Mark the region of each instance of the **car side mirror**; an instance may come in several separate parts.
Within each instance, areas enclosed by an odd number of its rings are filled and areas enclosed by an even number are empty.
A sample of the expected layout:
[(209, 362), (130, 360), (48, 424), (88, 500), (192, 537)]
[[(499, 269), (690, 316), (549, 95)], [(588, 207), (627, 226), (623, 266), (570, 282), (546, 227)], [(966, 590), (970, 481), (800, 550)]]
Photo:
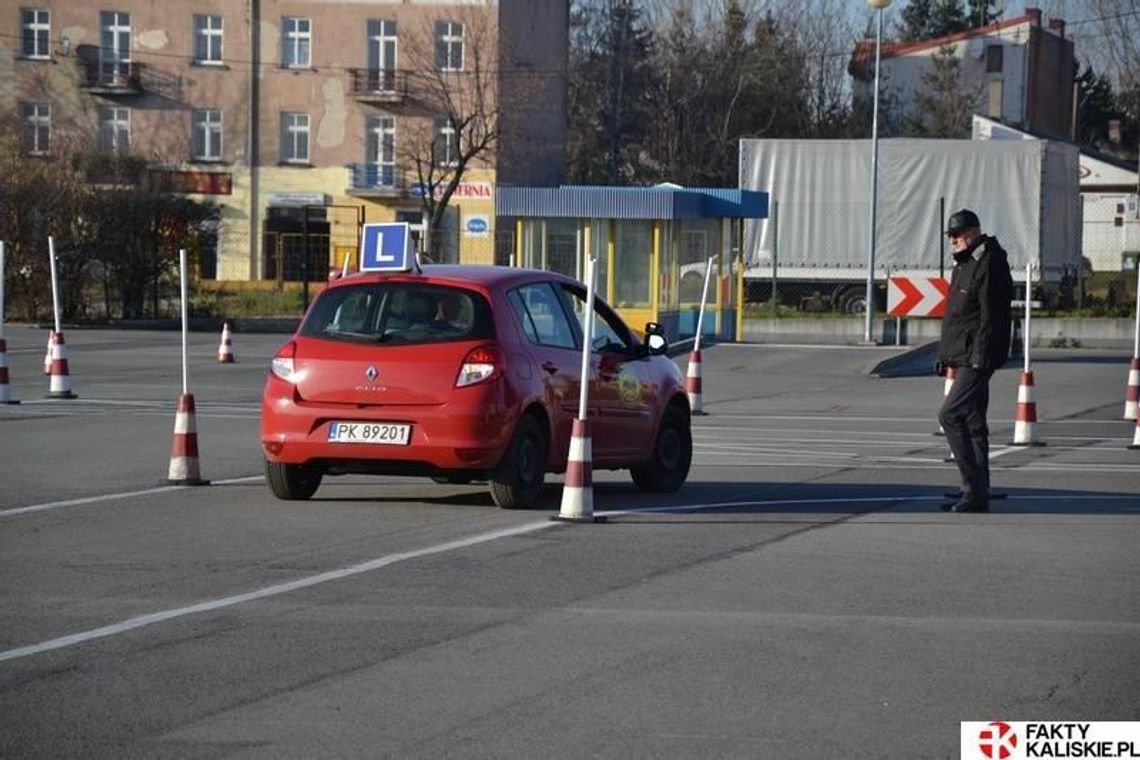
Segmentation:
[(647, 355), (662, 355), (666, 353), (668, 348), (668, 343), (663, 330), (659, 323), (653, 322), (647, 322), (645, 329), (645, 347)]

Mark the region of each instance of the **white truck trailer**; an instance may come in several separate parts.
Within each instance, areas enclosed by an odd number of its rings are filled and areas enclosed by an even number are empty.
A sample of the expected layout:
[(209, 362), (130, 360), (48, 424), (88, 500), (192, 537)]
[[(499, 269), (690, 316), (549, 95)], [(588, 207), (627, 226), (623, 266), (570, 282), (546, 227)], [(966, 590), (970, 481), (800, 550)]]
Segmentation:
[[(879, 139), (875, 272), (878, 295), (876, 311), (885, 308), (885, 282), (888, 275), (949, 276), (954, 262), (943, 235), (946, 216), (963, 207), (978, 212), (985, 233), (995, 235), (1008, 253), (1016, 281), (1028, 261), (1034, 265), (1034, 279), (1054, 283), (1075, 274), (1080, 260), (1078, 150), (1073, 146), (1045, 140), (997, 141), (898, 139)], [(770, 192), (770, 218), (746, 222), (744, 234), (746, 293), (749, 300), (768, 300), (774, 281), (782, 303), (810, 303), (852, 313), (864, 312), (869, 248), (871, 145), (870, 140), (782, 140), (744, 139), (740, 146), (740, 188)]]

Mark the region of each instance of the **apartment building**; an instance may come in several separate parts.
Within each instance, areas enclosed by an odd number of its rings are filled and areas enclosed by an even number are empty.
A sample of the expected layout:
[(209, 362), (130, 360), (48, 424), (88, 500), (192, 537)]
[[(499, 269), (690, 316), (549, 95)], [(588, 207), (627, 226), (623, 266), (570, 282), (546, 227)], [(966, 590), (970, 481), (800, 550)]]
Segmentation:
[[(959, 60), (961, 87), (976, 94), (974, 113), (1043, 135), (1064, 138), (1071, 134), (1074, 73), (1074, 44), (1065, 34), (1065, 21), (1051, 18), (1046, 27), (1040, 9), (1026, 7), (1024, 15), (945, 37), (914, 42), (883, 41), (881, 54), (880, 81), (885, 103), (896, 110), (899, 117), (919, 118), (914, 97), (924, 89), (923, 76), (934, 69), (932, 59), (945, 46), (949, 46)], [(853, 79), (853, 94), (856, 99), (870, 100), (874, 74), (875, 42), (860, 41), (849, 66)], [(969, 125), (963, 124), (964, 134)]]
[[(494, 195), (497, 184), (556, 185), (564, 180), (568, 0), (163, 0), (29, 0), (0, 2), (0, 104), (19, 113), (26, 151), (35, 155), (93, 154), (132, 154), (146, 159), (146, 183), (214, 204), (220, 209), (217, 250), (202, 255), (202, 276), (225, 279), (321, 279), (355, 250), (361, 222), (408, 221), (417, 235), (424, 232), (423, 194), (440, 195), (453, 172), (463, 175), (431, 236), (435, 258), (474, 263), (494, 261)], [(472, 140), (489, 145), (470, 156)]]

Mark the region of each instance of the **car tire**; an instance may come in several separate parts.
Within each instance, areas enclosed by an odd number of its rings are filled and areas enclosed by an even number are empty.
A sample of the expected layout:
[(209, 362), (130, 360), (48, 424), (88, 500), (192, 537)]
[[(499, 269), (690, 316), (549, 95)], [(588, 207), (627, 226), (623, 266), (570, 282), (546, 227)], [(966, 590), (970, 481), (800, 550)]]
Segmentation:
[(489, 477), (489, 490), (496, 505), (504, 509), (526, 509), (537, 501), (543, 486), (549, 452), (549, 442), (542, 425), (533, 415), (527, 414), (521, 418), (512, 440), (503, 459)]
[(634, 483), (642, 491), (658, 493), (674, 492), (685, 482), (691, 465), (692, 445), (690, 418), (679, 406), (671, 405), (665, 410), (649, 461), (631, 468), (631, 475)]
[(307, 500), (315, 493), (322, 481), (323, 471), (316, 467), (303, 465), (293, 465), (267, 460), (265, 464), (267, 482), (273, 494), (278, 498), (284, 500)]

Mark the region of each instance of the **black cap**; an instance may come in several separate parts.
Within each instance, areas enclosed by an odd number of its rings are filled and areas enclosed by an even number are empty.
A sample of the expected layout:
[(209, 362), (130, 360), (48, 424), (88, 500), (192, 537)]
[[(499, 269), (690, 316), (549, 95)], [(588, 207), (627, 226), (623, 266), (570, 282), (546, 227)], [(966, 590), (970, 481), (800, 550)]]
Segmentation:
[(977, 215), (973, 211), (966, 209), (962, 209), (951, 215), (947, 224), (947, 235), (951, 235), (973, 228), (980, 228), (980, 221)]

